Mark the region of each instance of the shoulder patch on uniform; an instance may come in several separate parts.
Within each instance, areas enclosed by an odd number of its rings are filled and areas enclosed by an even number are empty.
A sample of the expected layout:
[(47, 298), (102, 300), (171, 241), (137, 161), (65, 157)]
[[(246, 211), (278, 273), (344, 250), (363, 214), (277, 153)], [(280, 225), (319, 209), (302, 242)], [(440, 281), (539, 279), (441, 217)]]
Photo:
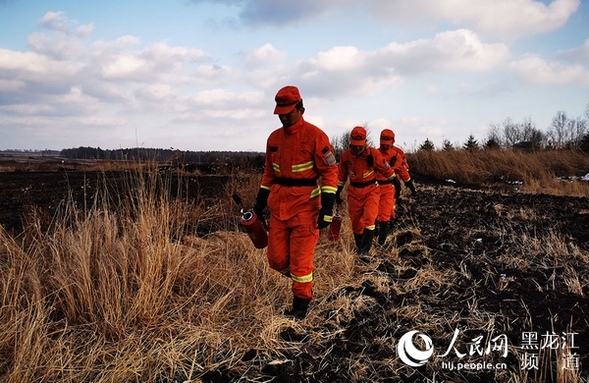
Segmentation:
[[(332, 166), (336, 164), (337, 162), (335, 156), (333, 152), (328, 150), (328, 152), (327, 153), (323, 153), (324, 155), (323, 157), (328, 165), (328, 166)], [(327, 147), (326, 148), (327, 150)]]
[(278, 146), (270, 146), (269, 149), (271, 152), (276, 152), (278, 150)]
[(328, 151), (329, 153), (329, 148), (327, 145), (326, 147), (322, 149), (321, 153), (325, 155)]

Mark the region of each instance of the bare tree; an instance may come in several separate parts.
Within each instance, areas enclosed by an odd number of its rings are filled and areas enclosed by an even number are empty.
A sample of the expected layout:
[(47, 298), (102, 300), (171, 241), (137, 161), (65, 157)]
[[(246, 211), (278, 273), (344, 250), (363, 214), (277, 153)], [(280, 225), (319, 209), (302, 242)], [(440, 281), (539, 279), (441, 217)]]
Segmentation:
[[(501, 127), (499, 124), (498, 124), (493, 123), (489, 124), (489, 130), (486, 139), (486, 143), (492, 143), (492, 146), (497, 148), (500, 147), (504, 144), (502, 136), (502, 132)], [(487, 146), (485, 143), (485, 147), (488, 147)]]
[(523, 138), (522, 142), (530, 142), (532, 147), (536, 149), (543, 147), (546, 141), (546, 136), (543, 132), (536, 128), (535, 123), (528, 116), (520, 126), (522, 131)]
[(342, 133), (331, 140), (332, 145), (337, 159), (341, 158), (341, 154), (350, 146), (350, 139), (351, 129)]
[[(586, 120), (580, 116), (574, 119), (568, 118), (565, 112), (561, 111), (553, 118), (548, 134), (555, 148), (578, 148), (580, 143), (588, 128)], [(585, 113), (585, 114), (589, 114), (589, 104)]]
[(569, 141), (567, 143), (567, 147), (578, 149), (580, 145), (581, 141), (585, 135), (588, 129), (588, 121), (579, 116), (576, 119), (568, 121), (568, 126), (567, 126), (570, 137)]
[(555, 148), (561, 148), (565, 147), (567, 140), (567, 132), (568, 118), (565, 111), (559, 111), (553, 118), (549, 129), (548, 134), (551, 144)]
[(511, 120), (511, 118), (506, 118), (503, 123), (503, 132), (506, 146), (512, 146), (522, 141), (524, 141), (524, 137), (523, 132), (519, 125)]
[(499, 147), (503, 146), (508, 147), (518, 147), (522, 145), (532, 147), (536, 149), (543, 147), (546, 142), (546, 136), (541, 130), (537, 129), (534, 122), (529, 117), (524, 119), (524, 121), (520, 123), (513, 122), (511, 118), (507, 118), (500, 124), (491, 124), (485, 145), (485, 147)]

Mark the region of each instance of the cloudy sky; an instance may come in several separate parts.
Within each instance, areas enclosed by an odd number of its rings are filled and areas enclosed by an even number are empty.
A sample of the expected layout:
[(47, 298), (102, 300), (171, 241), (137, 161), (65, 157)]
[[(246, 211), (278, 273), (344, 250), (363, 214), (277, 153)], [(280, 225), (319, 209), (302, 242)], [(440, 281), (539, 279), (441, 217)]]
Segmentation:
[(428, 138), (440, 147), (443, 140), (463, 144), (470, 133), (482, 142), (487, 136), (489, 124), (499, 124), (508, 118), (518, 123), (530, 118), (538, 129), (546, 131), (557, 112), (564, 111), (572, 118), (584, 115), (589, 97), (589, 0), (362, 0), (114, 0), (90, 1), (68, 0), (0, 0), (0, 149), (58, 149), (86, 146), (114, 149), (140, 146), (186, 150), (227, 150), (264, 151), (267, 135), (281, 124), (273, 113), (275, 91), (287, 84), (298, 86), (306, 105), (305, 119), (321, 127), (333, 139), (357, 125), (366, 125), (375, 137), (385, 127), (395, 130), (398, 144), (411, 151)]

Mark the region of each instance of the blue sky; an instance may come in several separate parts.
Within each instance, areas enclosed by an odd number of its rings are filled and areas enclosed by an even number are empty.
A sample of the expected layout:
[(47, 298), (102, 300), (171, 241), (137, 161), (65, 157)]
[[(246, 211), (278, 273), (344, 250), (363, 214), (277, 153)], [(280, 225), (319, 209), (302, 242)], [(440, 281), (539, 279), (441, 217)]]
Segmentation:
[(298, 85), (305, 103), (305, 118), (323, 129), (332, 138), (339, 137), (356, 125), (365, 125), (375, 138), (383, 127), (395, 130), (398, 145), (412, 151), (427, 138), (439, 147), (445, 139), (460, 146), (471, 134), (482, 143), (487, 136), (490, 124), (500, 124), (508, 118), (515, 122), (532, 121), (539, 130), (547, 131), (554, 116), (562, 110), (571, 118), (585, 116), (589, 98), (589, 1), (569, 0), (542, 1), (522, 0), (363, 0), (301, 0), (297, 2), (269, 0), (105, 0), (98, 2), (71, 0), (0, 0), (0, 149), (58, 149), (85, 146), (113, 149), (139, 146), (191, 150), (223, 150), (264, 151), (267, 135), (281, 124), (273, 112), (275, 92), (284, 85)]

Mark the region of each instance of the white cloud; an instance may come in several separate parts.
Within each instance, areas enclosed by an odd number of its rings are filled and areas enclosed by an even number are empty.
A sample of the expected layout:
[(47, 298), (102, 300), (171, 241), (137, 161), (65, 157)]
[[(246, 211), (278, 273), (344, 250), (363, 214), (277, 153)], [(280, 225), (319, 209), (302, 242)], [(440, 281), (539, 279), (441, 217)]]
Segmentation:
[[(177, 139), (173, 146), (228, 147), (221, 138), (229, 132), (236, 138), (231, 144), (237, 146), (244, 142), (258, 142), (262, 148), (266, 134), (280, 122), (272, 114), (274, 93), (284, 84), (295, 84), (301, 88), (308, 110), (307, 119), (335, 134), (356, 125), (367, 123), (375, 129), (384, 127), (399, 128), (401, 140), (417, 137), (421, 142), (427, 137), (437, 142), (452, 132), (458, 133), (459, 125), (477, 126), (474, 120), (447, 121), (449, 110), (459, 110), (465, 101), (471, 107), (483, 97), (485, 103), (505, 91), (505, 85), (518, 89), (518, 80), (543, 85), (588, 83), (589, 40), (580, 48), (559, 52), (552, 61), (533, 53), (508, 62), (513, 54), (507, 41), (498, 42), (487, 37), (508, 34), (514, 24), (521, 23), (522, 30), (513, 32), (515, 37), (542, 31), (535, 23), (543, 19), (549, 29), (569, 17), (576, 0), (557, 0), (547, 6), (528, 0), (467, 1), (462, 0), (431, 2), (416, 0), (410, 8), (402, 8), (410, 2), (368, 0), (360, 3), (349, 0), (313, 1), (319, 15), (331, 10), (346, 13), (345, 5), (354, 3), (354, 7), (384, 7), (381, 15), (388, 25), (394, 17), (406, 18), (413, 13), (421, 13), (408, 19), (417, 23), (435, 18), (442, 24), (442, 33), (430, 27), (427, 34), (415, 38), (411, 33), (398, 34), (397, 27), (366, 26), (367, 35), (340, 39), (341, 46), (321, 41), (319, 34), (311, 44), (296, 39), (302, 32), (317, 33), (319, 26), (310, 22), (299, 31), (290, 25), (283, 28), (284, 35), (261, 35), (257, 29), (246, 39), (228, 47), (211, 47), (214, 57), (202, 49), (166, 41), (143, 43), (139, 37), (130, 35), (96, 41), (92, 37), (93, 25), (80, 25), (59, 12), (48, 13), (38, 22), (45, 30), (29, 35), (29, 51), (0, 49), (0, 128), (5, 129), (7, 122), (22, 119), (15, 126), (41, 130), (50, 125), (65, 129), (64, 137), (71, 133), (77, 124), (104, 128), (140, 126), (144, 137)], [(256, 6), (257, 17), (266, 17), (262, 5), (286, 18), (299, 17), (300, 13), (288, 14), (291, 5), (281, 6), (281, 2), (241, 0), (234, 5)], [(504, 13), (510, 14), (498, 21), (495, 30), (484, 23)], [(330, 32), (335, 31), (333, 20), (326, 18)], [(451, 30), (447, 22), (462, 24)], [(432, 102), (422, 111), (418, 104)], [(100, 145), (113, 140), (101, 137)], [(399, 11), (396, 15), (385, 14), (392, 9)], [(118, 137), (129, 136), (120, 129)], [(189, 137), (198, 136), (198, 141), (189, 141)], [(365, 13), (357, 19), (366, 22)], [(203, 39), (216, 38), (203, 34)], [(313, 50), (304, 50), (309, 45)]]
[(241, 92), (229, 91), (225, 89), (217, 88), (198, 92), (196, 95), (187, 98), (187, 102), (200, 113), (205, 113), (210, 112), (217, 116), (234, 116), (247, 110), (249, 114), (267, 99), (262, 92), (250, 91)]
[(554, 61), (550, 62), (536, 55), (527, 55), (529, 56), (513, 61), (509, 66), (522, 81), (533, 84), (544, 85), (560, 85), (573, 84), (579, 82), (589, 85), (589, 70), (584, 66), (577, 64), (568, 64)]
[(44, 56), (31, 52), (20, 52), (4, 49), (0, 49), (0, 70), (4, 76), (9, 70), (12, 74), (20, 71), (24, 71), (30, 73), (39, 73), (44, 72), (49, 62)]
[(315, 61), (316, 67), (328, 71), (337, 71), (356, 70), (364, 64), (367, 54), (360, 52), (357, 47), (349, 46), (341, 46), (339, 47), (335, 47), (326, 52), (321, 52), (317, 55)]
[(171, 46), (164, 42), (161, 42), (150, 45), (141, 55), (147, 59), (160, 61), (158, 62), (175, 63), (189, 61), (198, 62), (206, 60), (210, 57), (203, 50), (199, 49), (182, 47), (183, 46)]
[(335, 96), (366, 95), (396, 87), (409, 77), (429, 73), (439, 73), (444, 71), (465, 72), (479, 72), (493, 70), (503, 65), (510, 56), (509, 48), (503, 44), (485, 44), (471, 31), (462, 29), (437, 34), (432, 40), (423, 39), (412, 41), (404, 44), (394, 43), (372, 51), (366, 51), (354, 46), (345, 46), (335, 47), (323, 52), (308, 60), (294, 64), (294, 72), (297, 79), (315, 94), (325, 96)]
[(387, 61), (396, 67), (400, 72), (408, 74), (419, 72), (445, 70), (456, 71), (460, 70), (473, 71), (482, 71), (489, 70), (504, 62), (510, 54), (508, 46), (501, 44), (486, 44), (481, 41), (476, 34), (469, 30), (461, 29), (459, 30), (439, 33), (431, 40), (418, 40), (404, 44), (392, 43), (379, 53), (380, 61)]
[(77, 21), (70, 19), (62, 12), (48, 12), (38, 21), (38, 25), (63, 34), (72, 35), (76, 35), (79, 37), (84, 37), (90, 34), (94, 28), (92, 24), (80, 25)]
[(245, 61), (249, 66), (262, 66), (271, 65), (284, 60), (287, 56), (287, 52), (276, 49), (272, 44), (267, 43), (255, 50), (246, 54)]
[(533, 0), (425, 0), (400, 1), (366, 0), (360, 3), (350, 0), (303, 0), (296, 2), (282, 2), (271, 0), (192, 0), (192, 2), (218, 2), (237, 7), (241, 10), (239, 17), (246, 24), (275, 25), (283, 26), (319, 18), (328, 13), (351, 11), (358, 13), (363, 6), (384, 24), (394, 24), (431, 30), (432, 24), (450, 24), (467, 27), (484, 36), (511, 40), (555, 30), (564, 26), (572, 14), (580, 7), (581, 0), (554, 0), (547, 4), (543, 1)]
[(107, 41), (99, 40), (94, 42), (90, 44), (89, 49), (97, 57), (109, 54), (113, 54), (117, 52), (131, 49), (141, 43), (138, 37), (130, 35), (125, 35), (120, 37), (119, 37), (112, 41)]
[(427, 27), (433, 22), (439, 23), (444, 21), (456, 25), (463, 25), (485, 36), (506, 39), (517, 39), (522, 37), (535, 35), (560, 28), (564, 25), (572, 14), (577, 11), (581, 0), (555, 0), (546, 6), (543, 1), (525, 0), (436, 0), (390, 1), (368, 0), (367, 4), (371, 7), (375, 16), (381, 20), (398, 22), (406, 25), (415, 24)]
[(102, 76), (106, 79), (113, 80), (139, 80), (149, 78), (151, 74), (150, 66), (148, 62), (130, 53), (123, 53), (114, 57), (103, 65), (101, 72)]
[(57, 60), (63, 60), (74, 59), (81, 54), (82, 54), (85, 48), (83, 42), (79, 37), (63, 35), (56, 36), (44, 33), (33, 33), (28, 39), (28, 44), (31, 49), (31, 51)]
[(222, 65), (198, 65), (194, 70), (192, 75), (194, 80), (201, 84), (213, 84), (219, 81), (238, 81), (238, 76), (240, 75), (240, 71), (236, 68), (230, 66)]

